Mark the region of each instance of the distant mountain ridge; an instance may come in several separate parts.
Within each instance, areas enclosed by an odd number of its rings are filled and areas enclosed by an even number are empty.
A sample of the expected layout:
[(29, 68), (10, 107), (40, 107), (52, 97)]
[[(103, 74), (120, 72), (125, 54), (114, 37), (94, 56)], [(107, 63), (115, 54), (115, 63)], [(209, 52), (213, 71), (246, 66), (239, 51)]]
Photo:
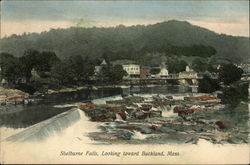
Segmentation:
[(185, 21), (170, 20), (172, 21), (163, 22), (145, 26), (143, 25), (139, 25), (127, 27), (120, 25), (116, 27), (110, 27), (106, 28), (100, 27), (85, 28), (79, 27), (73, 27), (65, 29), (53, 29), (47, 32), (38, 33), (24, 34), (19, 36), (15, 35), (1, 39), (0, 47), (2, 52), (10, 53), (16, 56), (22, 56), (25, 50), (30, 49), (34, 49), (42, 51), (46, 50), (55, 51), (60, 58), (64, 58), (73, 55), (78, 55), (94, 57), (100, 57), (104, 54), (110, 52), (137, 52), (143, 50), (150, 50), (155, 52), (159, 51), (162, 47), (170, 45), (173, 46), (185, 46), (200, 45), (211, 46), (216, 49), (215, 58), (227, 60), (237, 63), (250, 60), (249, 49), (249, 37), (242, 37), (230, 36), (216, 33), (207, 29), (195, 26)]

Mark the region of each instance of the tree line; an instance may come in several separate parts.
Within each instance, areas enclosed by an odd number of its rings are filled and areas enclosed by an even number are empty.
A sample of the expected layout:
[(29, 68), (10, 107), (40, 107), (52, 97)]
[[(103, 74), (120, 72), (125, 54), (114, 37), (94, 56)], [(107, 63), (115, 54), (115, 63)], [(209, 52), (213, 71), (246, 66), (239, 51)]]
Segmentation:
[(249, 83), (247, 82), (242, 82), (240, 81), (243, 73), (244, 73), (242, 69), (238, 67), (231, 63), (229, 64), (222, 64), (218, 71), (218, 79), (212, 79), (210, 76), (206, 75), (202, 78), (204, 79), (199, 80), (198, 87), (198, 91), (204, 93), (211, 93), (221, 89), (222, 93), (222, 94), (219, 95), (223, 103), (229, 104), (232, 106), (236, 106), (242, 101), (246, 101), (248, 100), (249, 92), (248, 94)]
[[(101, 63), (100, 59), (94, 58), (89, 58), (88, 56), (82, 57), (81, 55), (71, 56), (62, 60), (58, 58), (54, 52), (50, 51), (44, 51), (40, 52), (36, 50), (29, 49), (25, 51), (23, 56), (19, 57), (16, 57), (11, 54), (7, 53), (0, 53), (1, 78), (7, 80), (9, 86), (13, 87), (17, 87), (21, 85), (29, 85), (36, 88), (36, 90), (45, 86), (48, 86), (48, 88), (60, 88), (64, 86), (76, 86), (88, 84), (92, 84), (101, 80), (107, 83), (111, 82), (113, 83), (117, 83), (121, 81), (123, 76), (127, 73), (123, 70), (121, 65), (112, 65), (108, 62), (107, 66), (103, 68), (102, 72), (97, 75), (94, 74), (95, 66)], [(32, 70), (35, 70), (39, 76), (37, 77), (32, 76)]]

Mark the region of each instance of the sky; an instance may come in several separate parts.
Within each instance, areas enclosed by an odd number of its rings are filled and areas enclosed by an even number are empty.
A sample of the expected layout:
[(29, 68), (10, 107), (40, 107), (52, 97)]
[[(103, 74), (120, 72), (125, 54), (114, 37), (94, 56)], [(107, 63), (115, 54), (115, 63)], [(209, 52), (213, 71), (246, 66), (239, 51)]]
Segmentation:
[(234, 1), (230, 0), (216, 1), (209, 0), (205, 1), (195, 0), (197, 1), (186, 1), (182, 0), (176, 1), (163, 1), (149, 0), (145, 1), (141, 0), (131, 1), (104, 1), (63, 0), (59, 1), (51, 0), (36, 0), (31, 1), (27, 0), (12, 1), (2, 0), (1, 3), (1, 37), (8, 36), (15, 34), (20, 34), (32, 32), (38, 32), (47, 31), (53, 28), (67, 28), (73, 26), (90, 27), (94, 26), (101, 27), (105, 27), (116, 26), (122, 24), (126, 26), (141, 24), (147, 25), (170, 20), (184, 20), (189, 22), (192, 24), (206, 28), (216, 32), (236, 36), (249, 36), (249, 5), (247, 0)]

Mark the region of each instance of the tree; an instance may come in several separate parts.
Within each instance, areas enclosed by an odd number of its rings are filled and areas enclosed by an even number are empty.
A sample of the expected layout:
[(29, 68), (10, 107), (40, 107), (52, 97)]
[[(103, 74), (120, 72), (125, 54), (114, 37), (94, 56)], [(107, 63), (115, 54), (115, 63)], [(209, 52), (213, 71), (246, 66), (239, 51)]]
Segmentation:
[(51, 72), (52, 79), (53, 78), (57, 80), (59, 85), (65, 85), (65, 86), (73, 84), (74, 75), (73, 75), (69, 65), (66, 61), (62, 61), (64, 62), (59, 63), (52, 67)]
[(248, 83), (243, 83), (241, 84), (237, 84), (233, 86), (223, 88), (223, 93), (221, 98), (223, 103), (229, 104), (233, 106), (237, 106), (240, 102), (241, 101), (247, 101), (248, 99), (248, 95), (249, 95), (248, 91), (249, 85)]
[(54, 65), (60, 62), (60, 60), (56, 55), (54, 52), (48, 51), (44, 51), (40, 53), (39, 53), (37, 57), (37, 61), (34, 64), (35, 69), (40, 72), (49, 72)]
[(116, 83), (120, 82), (123, 78), (123, 77), (127, 75), (127, 72), (122, 69), (124, 68), (120, 65), (116, 65), (114, 66), (110, 66), (103, 68), (100, 74), (102, 77), (103, 81), (111, 83)]
[(39, 59), (39, 51), (31, 49), (29, 49), (25, 51), (23, 56), (19, 58), (20, 60), (21, 67), (20, 65), (22, 72), (22, 76), (25, 77), (27, 82), (29, 82), (32, 75), (31, 76), (31, 71), (36, 64), (40, 62)]
[(233, 64), (224, 64), (219, 70), (219, 80), (223, 82), (224, 82), (225, 85), (228, 85), (241, 79), (243, 72), (244, 71), (240, 68), (239, 68)]
[(6, 53), (1, 53), (0, 56), (1, 62), (0, 60), (0, 65), (2, 70), (1, 71), (1, 77), (4, 78), (10, 82), (10, 83), (14, 84), (21, 78), (22, 72), (20, 63), (19, 59), (14, 57), (13, 55)]
[(52, 76), (53, 77), (59, 81), (61, 85), (74, 85), (78, 84), (78, 85), (88, 81), (93, 74), (94, 72), (94, 66), (91, 59), (87, 57), (83, 58), (82, 56), (78, 55), (76, 56), (71, 56), (67, 59), (58, 64), (53, 67), (51, 72)]
[(168, 69), (170, 73), (178, 73), (184, 71), (185, 71), (185, 69), (187, 65), (187, 63), (185, 61), (176, 59), (172, 59), (167, 62)]
[(220, 89), (220, 87), (218, 81), (210, 78), (211, 77), (205, 76), (204, 75), (203, 79), (199, 80), (198, 87), (198, 92), (206, 93), (210, 93)]
[(203, 72), (209, 69), (207, 68), (209, 67), (207, 63), (198, 58), (197, 58), (193, 60), (192, 65), (193, 69), (197, 72)]

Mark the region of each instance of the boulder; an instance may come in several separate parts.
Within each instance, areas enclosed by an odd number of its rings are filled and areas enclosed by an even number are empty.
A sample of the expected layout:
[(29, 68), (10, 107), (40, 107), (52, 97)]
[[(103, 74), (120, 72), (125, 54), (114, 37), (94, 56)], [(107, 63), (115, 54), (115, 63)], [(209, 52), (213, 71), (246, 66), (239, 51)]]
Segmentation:
[(87, 104), (80, 105), (79, 108), (82, 109), (88, 109), (96, 107), (96, 104), (91, 103), (87, 103)]
[(113, 121), (113, 118), (109, 116), (101, 115), (97, 116), (91, 116), (91, 121), (97, 121), (104, 122)]
[(218, 120), (220, 121), (216, 121), (215, 124), (221, 129), (226, 129), (230, 127), (230, 123), (228, 121)]

